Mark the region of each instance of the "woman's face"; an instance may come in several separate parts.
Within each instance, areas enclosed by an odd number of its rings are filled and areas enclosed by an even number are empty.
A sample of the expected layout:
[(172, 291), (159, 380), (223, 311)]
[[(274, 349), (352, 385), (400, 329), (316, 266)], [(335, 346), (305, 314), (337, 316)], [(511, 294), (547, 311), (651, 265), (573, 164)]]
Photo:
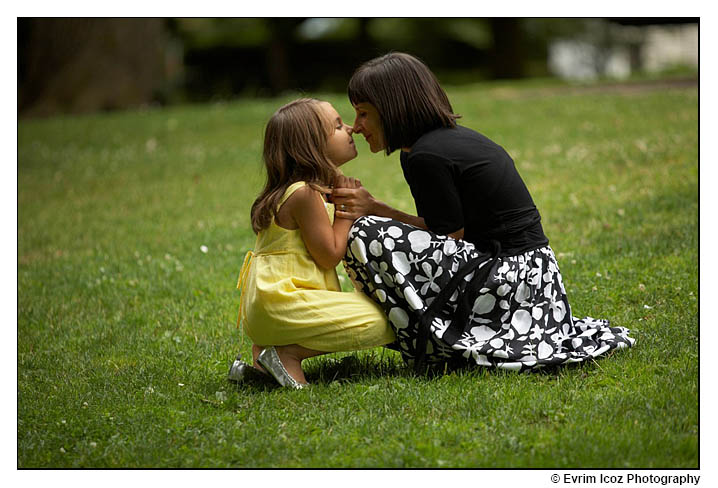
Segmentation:
[(321, 106), (325, 115), (331, 122), (333, 130), (327, 141), (327, 155), (332, 162), (338, 167), (357, 156), (357, 152), (352, 135), (353, 131), (352, 127), (345, 124), (337, 112), (331, 104), (327, 102), (322, 102)]
[(356, 113), (356, 118), (354, 124), (354, 132), (361, 133), (369, 144), (371, 152), (375, 153), (385, 149), (386, 145), (385, 141), (383, 128), (379, 114), (376, 108), (371, 103), (365, 102), (354, 105)]

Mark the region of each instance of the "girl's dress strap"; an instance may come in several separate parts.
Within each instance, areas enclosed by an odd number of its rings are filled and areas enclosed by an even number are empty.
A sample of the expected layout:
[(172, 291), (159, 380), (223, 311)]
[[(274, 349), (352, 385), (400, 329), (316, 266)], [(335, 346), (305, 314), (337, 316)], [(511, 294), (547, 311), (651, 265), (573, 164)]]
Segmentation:
[(302, 187), (306, 185), (306, 182), (302, 181), (298, 181), (300, 182), (296, 182), (289, 186), (280, 200), (277, 208), (281, 207), (288, 198), (297, 190)]

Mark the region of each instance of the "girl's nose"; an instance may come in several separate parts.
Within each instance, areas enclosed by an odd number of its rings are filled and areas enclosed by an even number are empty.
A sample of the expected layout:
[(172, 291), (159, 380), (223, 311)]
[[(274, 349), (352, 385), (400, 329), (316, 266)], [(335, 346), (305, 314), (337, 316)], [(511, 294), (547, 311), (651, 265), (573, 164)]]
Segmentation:
[(354, 129), (353, 126), (347, 125), (346, 124), (346, 128), (349, 134), (352, 135), (354, 133)]

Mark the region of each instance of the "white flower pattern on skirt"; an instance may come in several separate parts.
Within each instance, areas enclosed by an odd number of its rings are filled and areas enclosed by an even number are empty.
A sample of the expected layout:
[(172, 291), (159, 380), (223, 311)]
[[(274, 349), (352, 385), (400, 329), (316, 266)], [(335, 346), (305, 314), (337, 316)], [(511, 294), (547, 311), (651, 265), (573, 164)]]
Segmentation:
[[(543, 366), (577, 362), (596, 357), (614, 349), (631, 346), (635, 341), (625, 327), (610, 327), (608, 321), (589, 317), (581, 319), (572, 316), (557, 261), (550, 247), (546, 246), (514, 256), (500, 257), (485, 264), (491, 267), (484, 283), (469, 287), (475, 273), (485, 272), (481, 267), (467, 274), (444, 306), (431, 317), (424, 361), (430, 363), (474, 364), (520, 371)], [(439, 235), (387, 218), (369, 216), (358, 219), (351, 229), (344, 264), (357, 289), (363, 291), (383, 308), (397, 337), (396, 347), (408, 364), (412, 364), (418, 355), (419, 320), (432, 302), (462, 266), (481, 255), (471, 243)], [(470, 313), (466, 323), (452, 324), (459, 300), (468, 300)]]

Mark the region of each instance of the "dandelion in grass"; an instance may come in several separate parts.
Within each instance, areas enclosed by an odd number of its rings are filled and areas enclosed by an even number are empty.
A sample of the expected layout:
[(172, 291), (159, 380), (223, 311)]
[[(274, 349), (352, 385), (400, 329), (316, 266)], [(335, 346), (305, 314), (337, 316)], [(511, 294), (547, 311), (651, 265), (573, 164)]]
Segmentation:
[(157, 147), (157, 140), (154, 138), (150, 138), (152, 139), (147, 140), (145, 145), (147, 153), (151, 153), (155, 151)]

